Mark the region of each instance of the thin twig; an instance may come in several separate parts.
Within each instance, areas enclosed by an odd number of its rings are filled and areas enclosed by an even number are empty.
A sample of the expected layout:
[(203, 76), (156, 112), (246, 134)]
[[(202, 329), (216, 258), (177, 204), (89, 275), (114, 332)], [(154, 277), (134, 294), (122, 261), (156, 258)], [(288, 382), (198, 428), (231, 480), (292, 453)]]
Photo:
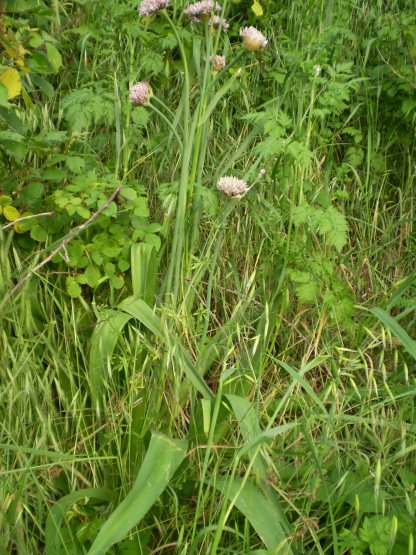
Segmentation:
[(380, 51), (378, 47), (377, 51), (383, 61), (389, 68), (395, 76), (403, 80), (409, 84), (412, 88), (416, 89), (416, 83), (410, 80), (406, 77), (400, 74), (384, 57)]
[(21, 279), (5, 297), (0, 304), (0, 311), (9, 300), (26, 282), (31, 276), (37, 272), (50, 261), (62, 249), (66, 247), (71, 240), (90, 225), (113, 201), (117, 196), (122, 187), (120, 183), (108, 199), (103, 206), (102, 206), (95, 212), (84, 222), (71, 230), (65, 238), (53, 249), (49, 255), (32, 269), (28, 271), (26, 275)]
[(56, 214), (53, 212), (45, 212), (43, 213), (35, 214), (27, 216), (22, 217), (15, 220), (1, 227), (1, 231), (5, 230), (13, 226), (17, 223), (27, 220), (39, 217), (50, 216), (52, 216)]

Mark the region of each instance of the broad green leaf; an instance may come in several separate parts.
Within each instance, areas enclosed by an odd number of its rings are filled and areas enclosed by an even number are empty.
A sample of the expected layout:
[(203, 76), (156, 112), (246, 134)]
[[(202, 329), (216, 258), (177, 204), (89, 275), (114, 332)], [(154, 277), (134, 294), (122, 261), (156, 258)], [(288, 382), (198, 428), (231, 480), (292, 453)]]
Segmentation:
[(18, 71), (14, 68), (8, 68), (0, 74), (0, 82), (6, 87), (8, 99), (14, 98), (20, 94), (22, 88), (20, 76)]
[(61, 529), (65, 514), (74, 504), (91, 499), (107, 503), (113, 499), (113, 493), (109, 490), (98, 488), (90, 488), (73, 492), (63, 497), (50, 508), (46, 523), (45, 536), (45, 555), (55, 555), (58, 553), (64, 552), (61, 539)]
[(103, 384), (107, 375), (107, 368), (112, 356), (120, 334), (125, 325), (132, 317), (125, 313), (112, 310), (107, 310), (102, 313), (101, 317), (94, 330), (92, 337), (89, 358), (89, 382), (94, 409), (100, 407), (101, 395)]
[(174, 473), (182, 462), (186, 455), (188, 444), (186, 440), (173, 440), (161, 434), (153, 434), (144, 460), (132, 489), (126, 497), (110, 516), (98, 534), (87, 555), (104, 555), (112, 545), (122, 540), (135, 525), (139, 523), (158, 498), (169, 483)]
[(283, 512), (279, 511), (274, 504), (270, 503), (264, 495), (250, 482), (238, 477), (228, 479), (224, 477), (217, 477), (214, 484), (216, 488), (222, 493), (231, 501), (235, 501), (235, 505), (240, 512), (247, 518), (252, 526), (267, 548), (267, 549), (272, 550), (275, 555), (291, 555), (295, 552), (291, 549), (291, 531), (287, 527), (287, 522)]
[[(228, 394), (226, 397), (230, 403), (234, 414), (238, 421), (241, 433), (244, 439), (245, 443), (248, 443), (261, 433), (261, 430), (256, 412), (254, 408), (249, 400), (239, 396)], [(254, 463), (253, 468), (259, 473), (260, 477), (264, 478), (266, 471), (266, 467), (261, 455), (258, 455)], [(255, 454), (249, 450), (246, 454), (250, 457)]]

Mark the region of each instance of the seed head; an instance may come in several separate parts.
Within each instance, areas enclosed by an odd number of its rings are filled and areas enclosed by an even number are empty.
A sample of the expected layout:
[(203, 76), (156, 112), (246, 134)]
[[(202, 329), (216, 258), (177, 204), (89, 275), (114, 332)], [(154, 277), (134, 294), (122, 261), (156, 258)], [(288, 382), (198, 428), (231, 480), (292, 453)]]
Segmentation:
[(214, 71), (220, 71), (224, 68), (226, 64), (226, 60), (225, 56), (217, 55), (213, 55), (209, 57), (212, 64), (212, 67)]
[(246, 50), (251, 51), (257, 51), (265, 48), (269, 41), (266, 38), (259, 30), (252, 26), (249, 27), (241, 28), (239, 34), (243, 41), (243, 45)]
[(138, 9), (140, 16), (150, 16), (160, 11), (161, 10), (166, 8), (170, 0), (142, 0), (142, 1)]
[(130, 92), (130, 100), (133, 105), (144, 105), (150, 100), (151, 92), (151, 88), (148, 82), (139, 82), (131, 87)]
[(221, 11), (221, 7), (219, 3), (212, 0), (202, 0), (194, 3), (188, 6), (184, 11), (187, 16), (199, 18), (204, 20), (208, 20), (212, 13), (214, 11), (219, 13)]
[(217, 185), (217, 189), (222, 192), (229, 197), (239, 199), (243, 197), (249, 190), (249, 188), (246, 182), (233, 176), (226, 176), (219, 179)]

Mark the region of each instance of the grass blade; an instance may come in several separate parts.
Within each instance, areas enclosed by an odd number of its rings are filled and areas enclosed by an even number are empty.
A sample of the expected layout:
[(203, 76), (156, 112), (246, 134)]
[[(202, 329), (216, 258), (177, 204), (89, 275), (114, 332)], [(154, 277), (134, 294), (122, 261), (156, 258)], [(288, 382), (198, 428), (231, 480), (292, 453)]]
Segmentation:
[(416, 360), (416, 341), (411, 338), (398, 322), (387, 313), (387, 312), (380, 308), (377, 307), (370, 309), (370, 312), (376, 316), (390, 331), (400, 342), (412, 357)]
[(131, 491), (111, 515), (99, 532), (87, 555), (103, 555), (111, 546), (124, 538), (128, 533), (145, 515), (166, 487), (174, 473), (184, 459), (187, 449), (187, 440), (173, 440), (161, 434), (153, 434), (144, 461)]

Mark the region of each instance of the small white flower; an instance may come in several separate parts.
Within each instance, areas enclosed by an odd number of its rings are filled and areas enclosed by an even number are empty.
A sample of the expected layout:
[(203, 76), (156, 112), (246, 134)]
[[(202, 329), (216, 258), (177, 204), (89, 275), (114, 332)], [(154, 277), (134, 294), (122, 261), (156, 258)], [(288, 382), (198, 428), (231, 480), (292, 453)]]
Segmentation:
[(314, 65), (314, 69), (315, 77), (317, 77), (321, 75), (322, 69), (320, 65), (318, 64), (316, 65)]
[(266, 174), (266, 170), (263, 168), (261, 169), (260, 169), (259, 173), (259, 177), (261, 177)]
[(246, 182), (234, 176), (226, 176), (219, 179), (217, 185), (217, 189), (222, 192), (229, 197), (239, 199), (243, 197), (249, 190), (249, 188)]
[(140, 16), (150, 16), (160, 11), (161, 10), (166, 8), (170, 0), (143, 0), (138, 8)]
[(151, 88), (148, 82), (139, 82), (131, 87), (130, 92), (130, 100), (132, 104), (137, 105), (145, 105), (149, 101), (151, 94)]
[(210, 17), (213, 11), (220, 13), (221, 7), (219, 3), (212, 0), (202, 0), (194, 3), (188, 6), (184, 11), (187, 16), (192, 17), (200, 18), (206, 20)]
[(226, 60), (225, 56), (218, 55), (214, 55), (209, 57), (214, 71), (220, 71), (224, 68), (226, 64)]
[(243, 45), (246, 50), (251, 51), (257, 51), (263, 49), (267, 46), (268, 42), (266, 38), (259, 30), (252, 26), (249, 27), (241, 28), (239, 34), (243, 41)]

